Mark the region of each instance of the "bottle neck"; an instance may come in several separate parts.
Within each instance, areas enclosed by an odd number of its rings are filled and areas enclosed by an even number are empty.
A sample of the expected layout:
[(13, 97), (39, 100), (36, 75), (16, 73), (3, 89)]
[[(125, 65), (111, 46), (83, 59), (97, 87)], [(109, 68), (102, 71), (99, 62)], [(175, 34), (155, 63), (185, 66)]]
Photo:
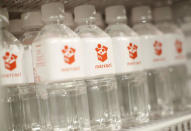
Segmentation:
[(173, 24), (175, 23), (171, 20), (163, 20), (159, 21), (155, 21), (155, 24), (165, 24), (166, 23)]
[(78, 26), (85, 25), (96, 25), (96, 21), (94, 19), (90, 20), (89, 19), (87, 20), (76, 21), (76, 22)]
[(62, 19), (53, 19), (55, 20), (44, 21), (46, 25), (51, 24), (60, 24), (64, 23), (64, 20)]
[(151, 24), (153, 23), (149, 20), (141, 20), (143, 21), (138, 21), (133, 23), (133, 26), (142, 25), (147, 24)]
[(31, 28), (25, 29), (25, 32), (33, 32), (40, 31), (41, 27), (33, 27), (35, 28)]
[(115, 21), (113, 22), (108, 22), (108, 25), (112, 25), (121, 24), (125, 24), (126, 26), (127, 22), (125, 21)]

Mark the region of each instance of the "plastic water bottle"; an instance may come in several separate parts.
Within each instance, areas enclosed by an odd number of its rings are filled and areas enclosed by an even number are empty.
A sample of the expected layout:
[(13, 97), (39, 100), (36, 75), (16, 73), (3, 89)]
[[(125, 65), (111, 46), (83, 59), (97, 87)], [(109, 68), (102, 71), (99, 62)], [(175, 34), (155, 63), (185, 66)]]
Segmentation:
[(186, 57), (186, 48), (183, 32), (173, 23), (173, 19), (172, 12), (170, 7), (161, 7), (159, 8), (155, 8), (153, 12), (154, 20), (158, 29), (160, 29), (166, 36), (166, 44), (168, 45), (168, 49), (171, 50), (168, 55), (169, 65), (170, 78), (171, 80), (173, 92), (173, 100), (174, 108), (176, 111), (185, 110), (186, 108), (186, 103), (185, 103), (187, 98), (186, 97), (188, 92), (187, 81), (187, 76)]
[(41, 6), (42, 18), (45, 24), (45, 25), (38, 34), (34, 41), (32, 45), (33, 62), (35, 73), (35, 78), (39, 92), (40, 97), (42, 124), (42, 130), (49, 130), (58, 131), (62, 130), (67, 131), (73, 130), (78, 131), (85, 131), (90, 129), (88, 104), (86, 84), (83, 80), (84, 75), (83, 58), (83, 50), (81, 41), (77, 34), (75, 33), (69, 28), (63, 24), (64, 18), (64, 7), (62, 3), (58, 2), (51, 2), (53, 3), (48, 3)]
[(173, 113), (172, 96), (171, 94), (172, 90), (172, 85), (171, 85), (169, 76), (167, 60), (166, 58), (168, 53), (168, 49), (165, 44), (164, 37), (163, 39), (164, 36), (156, 27), (151, 24), (152, 18), (152, 14), (151, 9), (147, 6), (140, 6), (132, 9), (132, 18), (133, 28), (140, 36), (141, 41), (144, 49), (143, 57), (145, 65), (144, 66), (147, 74), (147, 78), (149, 90), (150, 98), (150, 105), (151, 111), (150, 113), (151, 119), (158, 119), (159, 117), (169, 115)]
[(186, 95), (186, 104), (190, 109), (191, 105), (190, 101), (191, 99), (191, 65), (190, 67), (191, 61), (191, 47), (190, 43), (191, 39), (191, 16), (189, 15), (190, 16), (185, 16), (183, 19), (183, 21), (180, 26), (181, 26), (181, 28), (185, 36), (186, 52), (187, 60), (186, 64), (187, 70), (187, 87), (186, 94), (183, 95)]
[[(7, 88), (2, 86), (0, 88), (0, 117), (1, 115), (0, 120), (0, 126), (1, 130), (5, 131), (12, 130), (11, 125), (14, 124), (10, 122), (12, 122), (10, 118), (11, 118), (10, 115), (11, 115), (9, 111), (9, 106), (10, 108), (9, 104), (10, 105), (7, 100)], [(1, 46), (4, 41), (3, 40), (3, 28), (5, 28), (7, 24), (8, 20), (8, 13), (4, 14), (4, 12), (8, 12), (5, 9), (1, 8), (0, 9), (0, 44)]]
[(105, 8), (106, 21), (108, 25), (106, 31), (112, 38), (114, 53), (114, 58), (116, 65), (116, 74), (118, 86), (120, 106), (121, 115), (123, 122), (123, 127), (126, 127), (140, 123), (147, 122), (149, 118), (149, 105), (147, 81), (143, 66), (144, 62), (142, 56), (143, 51), (142, 50), (142, 44), (137, 34), (131, 28), (126, 25), (127, 21), (126, 12), (125, 7), (121, 5), (113, 6)]
[(120, 114), (118, 102), (117, 89), (116, 80), (114, 76), (115, 70), (113, 58), (113, 52), (112, 41), (108, 34), (107, 34), (93, 23), (95, 23), (95, 17), (96, 11), (94, 5), (82, 5), (74, 8), (75, 20), (78, 26), (75, 30), (76, 33), (78, 33), (82, 40), (84, 49), (85, 63), (85, 71), (87, 87), (88, 92), (88, 96), (90, 115), (92, 130), (109, 131), (113, 129), (116, 129), (120, 128)]
[(22, 104), (22, 109), (23, 115), (22, 113), (23, 119), (23, 125), (24, 130), (32, 130), (39, 131), (40, 129), (40, 123), (39, 108), (37, 96), (36, 87), (34, 81), (34, 76), (32, 58), (32, 44), (39, 31), (43, 25), (43, 23), (41, 19), (41, 12), (39, 11), (34, 11), (32, 12), (27, 12), (22, 14), (22, 27), (24, 31), (25, 32), (21, 38), (22, 43), (24, 47), (24, 54), (23, 58), (24, 68), (23, 68), (25, 76), (25, 85), (19, 88), (19, 91)]
[[(2, 28), (2, 43), (0, 43), (0, 72), (1, 76), (0, 81), (2, 89), (5, 88), (4, 92), (6, 96), (6, 101), (8, 105), (7, 111), (8, 111), (7, 117), (9, 122), (9, 130), (21, 131), (22, 129), (22, 106), (19, 94), (19, 87), (24, 85), (25, 81), (25, 76), (23, 70), (23, 56), (24, 50), (23, 46), (19, 40), (12, 34), (4, 28), (3, 30)], [(8, 22), (8, 12), (4, 10), (4, 14), (6, 14), (1, 17), (5, 25), (5, 22), (9, 23)], [(22, 27), (17, 27), (20, 28)]]

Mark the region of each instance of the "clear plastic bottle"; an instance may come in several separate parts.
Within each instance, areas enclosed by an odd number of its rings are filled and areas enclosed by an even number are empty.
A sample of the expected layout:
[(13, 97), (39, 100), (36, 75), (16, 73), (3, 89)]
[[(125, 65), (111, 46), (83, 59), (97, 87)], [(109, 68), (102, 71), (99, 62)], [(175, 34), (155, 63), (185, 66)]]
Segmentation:
[(23, 68), (25, 76), (25, 85), (19, 87), (19, 91), (22, 104), (23, 127), (24, 131), (39, 131), (40, 129), (40, 118), (38, 101), (36, 91), (36, 87), (34, 81), (33, 65), (32, 60), (32, 44), (39, 31), (43, 25), (41, 17), (41, 12), (39, 11), (35, 11), (31, 12), (27, 12), (22, 14), (22, 27), (24, 31), (24, 33), (22, 37), (21, 38), (22, 43), (24, 47), (24, 54), (23, 58), (24, 68)]
[(88, 93), (88, 97), (92, 130), (107, 131), (120, 128), (120, 114), (118, 102), (116, 79), (115, 80), (114, 73), (115, 73), (114, 69), (113, 52), (112, 41), (108, 34), (107, 34), (93, 23), (95, 23), (95, 17), (96, 11), (94, 5), (82, 5), (74, 8), (75, 20), (78, 26), (75, 30), (76, 34), (77, 32), (81, 38), (84, 45), (85, 66), (86, 80)]
[[(23, 47), (20, 41), (12, 34), (5, 28), (2, 31), (2, 41), (3, 41), (0, 45), (0, 71), (1, 77), (0, 81), (3, 90), (4, 87), (5, 91), (4, 89), (6, 96), (6, 100), (8, 104), (8, 108), (7, 109), (8, 113), (7, 117), (9, 121), (9, 130), (20, 131), (22, 131), (22, 109), (21, 102), (20, 100), (18, 87), (24, 84), (24, 73), (22, 69), (23, 69), (23, 60), (22, 62), (23, 54)], [(5, 23), (5, 21), (8, 22), (8, 17), (8, 13), (5, 9), (3, 14), (6, 14), (3, 18), (3, 22)]]
[[(187, 76), (188, 74), (187, 79), (188, 77), (187, 81), (188, 79), (187, 84), (188, 82), (187, 88), (189, 88), (185, 91), (187, 91), (186, 96), (186, 105), (189, 107), (191, 107), (191, 102), (190, 104), (191, 96), (190, 98), (191, 94), (191, 65), (190, 67), (191, 59), (191, 47), (190, 43), (191, 39), (191, 16), (185, 16), (182, 23), (180, 24), (182, 25), (180, 25), (183, 32), (185, 36), (186, 48), (186, 52), (187, 60), (186, 64), (187, 68)], [(191, 6), (190, 7), (191, 9)]]
[(140, 6), (132, 9), (132, 16), (133, 28), (140, 36), (140, 38), (142, 42), (144, 50), (143, 57), (145, 65), (145, 69), (147, 74), (147, 78), (150, 97), (150, 106), (151, 110), (150, 115), (151, 119), (157, 119), (163, 116), (169, 115), (173, 113), (172, 97), (171, 92), (172, 92), (168, 69), (167, 67), (168, 65), (166, 59), (167, 52), (168, 52), (165, 47), (162, 32), (159, 31), (156, 27), (151, 24), (152, 19), (152, 15), (151, 10), (148, 6)]
[(129, 27), (126, 25), (127, 21), (126, 12), (125, 7), (121, 5), (116, 5), (118, 6), (113, 6), (105, 8), (106, 21), (108, 25), (107, 29), (106, 27), (106, 31), (112, 38), (113, 45), (114, 51), (114, 58), (116, 65), (116, 74), (118, 86), (119, 94), (120, 107), (122, 120), (123, 120), (123, 127), (127, 127), (133, 124), (134, 125), (138, 123), (148, 122), (149, 118), (149, 98), (148, 100), (149, 93), (148, 95), (147, 79), (144, 71), (143, 70), (143, 63), (141, 47), (139, 38), (137, 34)]
[[(0, 120), (0, 129), (4, 131), (7, 131), (12, 130), (11, 125), (13, 124), (10, 118), (11, 118), (10, 115), (9, 108), (10, 110), (9, 106), (10, 108), (9, 104), (10, 105), (7, 98), (8, 98), (7, 92), (7, 88), (2, 86), (0, 88), (0, 117), (1, 115)], [(7, 26), (8, 18), (8, 13), (3, 13), (8, 11), (5, 10), (7, 9), (0, 8), (0, 46), (3, 42), (3, 31), (6, 26)]]
[(74, 131), (86, 131), (90, 129), (88, 104), (86, 84), (83, 80), (84, 75), (83, 58), (83, 50), (81, 41), (78, 35), (69, 28), (63, 24), (64, 16), (64, 5), (59, 2), (53, 2), (51, 3), (47, 3), (41, 6), (42, 19), (45, 23), (45, 25), (38, 34), (34, 41), (32, 45), (33, 62), (35, 73), (35, 78), (39, 92), (38, 92), (40, 99), (40, 108), (42, 120), (42, 130), (59, 131), (61, 130), (66, 131), (76, 130)]
[[(175, 111), (178, 111), (185, 110), (187, 105), (186, 104), (186, 96), (188, 97), (187, 77), (186, 57), (186, 51), (184, 37), (183, 32), (173, 23), (173, 19), (172, 12), (170, 7), (162, 7), (158, 8), (155, 8), (153, 12), (154, 22), (155, 20), (156, 27), (162, 31), (166, 36), (167, 41), (166, 44), (168, 44), (168, 49), (170, 49), (173, 51), (169, 52), (169, 60), (170, 64), (169, 67), (170, 77), (172, 85), (173, 93), (173, 103)], [(181, 43), (180, 47), (182, 51), (180, 53), (177, 49), (178, 47), (176, 46), (177, 42), (178, 41), (182, 42)]]
[(102, 29), (105, 29), (105, 25), (102, 14), (100, 12), (96, 12), (95, 18), (96, 16), (96, 20), (95, 24)]
[(65, 19), (64, 17), (64, 24), (69, 27), (69, 28), (73, 30), (75, 27), (75, 25), (72, 13), (70, 12), (65, 12), (64, 15)]
[[(12, 115), (10, 115), (12, 123), (14, 123), (12, 127), (12, 130), (23, 130), (23, 121), (22, 117), (23, 117), (22, 111), (23, 113), (22, 106), (22, 102), (20, 97), (19, 88), (21, 85), (22, 87), (25, 82), (24, 81), (16, 85), (14, 86), (16, 87), (12, 86), (9, 88), (7, 90), (8, 96), (9, 94), (8, 100), (10, 103), (10, 111)], [(22, 27), (22, 23), (21, 19), (13, 19), (15, 20), (10, 20), (9, 22), (9, 26), (7, 26), (6, 30), (13, 34), (15, 38), (15, 39), (20, 40), (21, 36), (22, 36), (23, 32)], [(25, 78), (25, 75), (23, 71), (23, 75)], [(20, 41), (17, 43), (21, 44), (21, 42)], [(24, 64), (22, 63), (21, 63), (19, 64)], [(15, 113), (18, 112), (20, 113)], [(11, 48), (10, 46), (9, 48)], [(14, 83), (12, 84), (14, 85)], [(15, 88), (12, 88), (13, 87)]]

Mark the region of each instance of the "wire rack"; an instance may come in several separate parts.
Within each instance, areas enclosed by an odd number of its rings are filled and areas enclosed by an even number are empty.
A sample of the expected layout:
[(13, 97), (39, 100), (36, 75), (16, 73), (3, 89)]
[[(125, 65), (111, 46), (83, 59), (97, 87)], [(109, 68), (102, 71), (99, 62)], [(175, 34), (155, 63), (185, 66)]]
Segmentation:
[(39, 9), (42, 4), (47, 2), (51, 2), (60, 1), (64, 3), (67, 9), (68, 8), (75, 7), (77, 5), (85, 3), (89, 1), (90, 0), (0, 0), (0, 6), (8, 8), (9, 11), (14, 12), (21, 12), (31, 10)]
[(48, 2), (60, 1), (63, 2), (67, 10), (72, 10), (73, 8), (74, 7), (81, 4), (92, 4), (96, 6), (97, 8), (98, 9), (102, 11), (104, 8), (105, 7), (111, 5), (122, 4), (128, 7), (130, 7), (136, 5), (147, 4), (151, 4), (152, 2), (152, 5), (156, 6), (160, 5), (157, 3), (164, 4), (162, 5), (170, 4), (174, 1), (178, 1), (176, 0), (0, 0), (0, 6), (5, 7), (9, 9), (9, 11), (14, 12), (22, 12), (28, 10), (30, 10), (39, 9), (42, 4)]
[(145, 125), (141, 125), (133, 128), (121, 130), (119, 131), (191, 131), (191, 112), (185, 112), (187, 113), (183, 113), (173, 116), (172, 117), (160, 120), (151, 122)]

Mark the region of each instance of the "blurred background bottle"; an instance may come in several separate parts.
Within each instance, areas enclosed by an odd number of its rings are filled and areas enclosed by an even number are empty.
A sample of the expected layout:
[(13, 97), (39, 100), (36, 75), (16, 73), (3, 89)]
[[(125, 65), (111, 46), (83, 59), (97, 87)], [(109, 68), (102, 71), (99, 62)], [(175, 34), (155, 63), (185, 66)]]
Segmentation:
[(145, 70), (147, 74), (147, 80), (149, 89), (150, 99), (150, 108), (151, 110), (150, 115), (151, 119), (157, 119), (163, 116), (169, 115), (173, 113), (173, 109), (171, 93), (172, 91), (169, 75), (166, 58), (165, 59), (166, 55), (165, 47), (161, 47), (164, 46), (164, 42), (162, 32), (159, 31), (155, 26), (151, 24), (152, 18), (152, 13), (150, 7), (146, 6), (141, 6), (137, 7), (132, 8), (132, 18), (133, 28), (139, 35), (142, 40), (142, 44), (144, 44), (144, 49), (143, 58), (145, 61)]
[(123, 127), (127, 127), (131, 125), (135, 125), (138, 123), (143, 123), (148, 121), (149, 117), (149, 102), (148, 95), (147, 79), (144, 70), (142, 55), (143, 52), (141, 42), (137, 34), (130, 27), (126, 25), (127, 21), (126, 11), (124, 6), (120, 5), (115, 6), (110, 6), (105, 9), (106, 21), (108, 25), (106, 32), (111, 36), (112, 40), (114, 55), (114, 59), (116, 66), (116, 73), (118, 88), (118, 92), (120, 107), (121, 115), (123, 122)]
[(113, 59), (113, 52), (112, 41), (108, 34), (107, 34), (97, 26), (95, 24), (96, 18), (95, 20), (96, 11), (94, 5), (82, 5), (74, 8), (75, 21), (78, 26), (75, 31), (81, 38), (84, 45), (85, 66), (86, 80), (87, 85), (88, 97), (92, 130), (109, 131), (113, 129), (117, 129), (120, 128), (120, 114), (118, 101), (117, 90), (117, 85), (116, 80), (114, 76), (115, 71), (115, 67)]

